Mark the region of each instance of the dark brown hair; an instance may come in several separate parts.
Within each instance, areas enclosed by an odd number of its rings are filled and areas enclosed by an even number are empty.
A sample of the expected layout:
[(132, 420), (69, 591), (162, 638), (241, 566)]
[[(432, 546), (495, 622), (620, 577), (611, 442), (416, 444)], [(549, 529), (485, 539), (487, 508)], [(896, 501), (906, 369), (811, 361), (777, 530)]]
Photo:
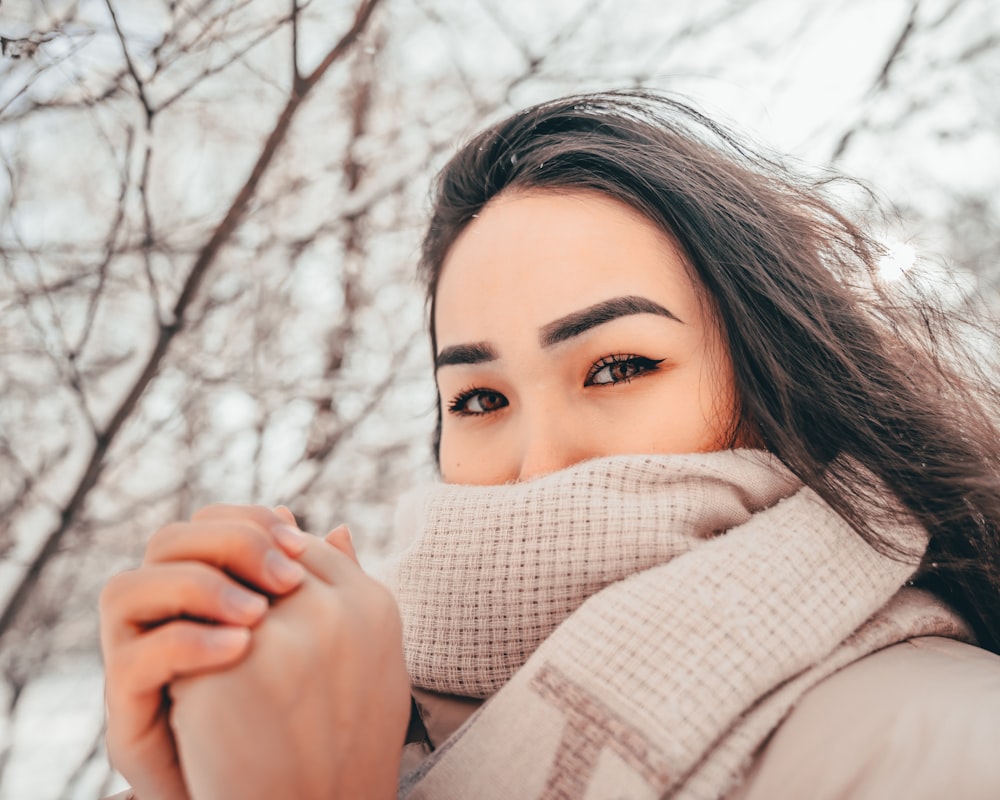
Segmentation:
[(457, 236), (486, 203), (503, 192), (534, 190), (601, 192), (632, 206), (679, 242), (695, 275), (710, 297), (732, 360), (740, 414), (736, 440), (753, 442), (773, 452), (878, 549), (894, 548), (876, 532), (881, 522), (912, 514), (927, 530), (931, 540), (916, 580), (952, 604), (970, 622), (981, 644), (1000, 653), (1000, 431), (994, 414), (1000, 403), (996, 373), (976, 361), (962, 342), (963, 325), (929, 298), (902, 294), (877, 280), (880, 246), (827, 201), (821, 185), (796, 176), (777, 161), (755, 152), (713, 121), (675, 99), (644, 92), (613, 92), (554, 100), (519, 112), (478, 135), (455, 155), (438, 177), (431, 223), (423, 245), (421, 269), (429, 300), (431, 337), (434, 341), (434, 300), (444, 258)]

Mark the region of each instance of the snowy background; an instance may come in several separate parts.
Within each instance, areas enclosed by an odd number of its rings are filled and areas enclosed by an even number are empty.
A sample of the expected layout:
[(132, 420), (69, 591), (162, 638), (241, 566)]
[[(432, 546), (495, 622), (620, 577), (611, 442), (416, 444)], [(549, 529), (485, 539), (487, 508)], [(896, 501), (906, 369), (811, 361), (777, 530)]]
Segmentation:
[(963, 294), (1000, 297), (1000, 4), (992, 0), (395, 0), (0, 0), (0, 798), (95, 798), (120, 786), (103, 754), (102, 686), (97, 645), (96, 595), (110, 574), (138, 563), (145, 539), (159, 526), (211, 501), (287, 503), (314, 533), (348, 521), (365, 559), (375, 559), (391, 545), (392, 498), (414, 481), (429, 476), (433, 395), (420, 294), (412, 277), (431, 177), (459, 140), (514, 108), (572, 91), (638, 85), (673, 90), (810, 169), (836, 168), (876, 188), (887, 214), (876, 215), (867, 196), (849, 197), (895, 246), (900, 269), (917, 253), (928, 271), (947, 269)]

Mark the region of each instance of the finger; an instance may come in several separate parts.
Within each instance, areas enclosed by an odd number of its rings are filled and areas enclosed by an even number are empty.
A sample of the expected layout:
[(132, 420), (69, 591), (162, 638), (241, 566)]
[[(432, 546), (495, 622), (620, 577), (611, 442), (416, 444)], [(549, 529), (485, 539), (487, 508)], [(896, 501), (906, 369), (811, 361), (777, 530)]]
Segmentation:
[(360, 566), (353, 543), (349, 528), (345, 525), (341, 525), (326, 534), (325, 541), (349, 557), (356, 565)]
[(313, 574), (328, 583), (336, 585), (348, 582), (358, 575), (363, 574), (357, 564), (350, 555), (346, 554), (336, 547), (319, 538), (314, 538), (300, 558), (300, 562)]
[(130, 697), (151, 692), (159, 693), (163, 686), (178, 678), (235, 664), (248, 652), (250, 644), (250, 632), (246, 627), (210, 626), (178, 619), (148, 632), (116, 650), (114, 657), (106, 666), (109, 689), (109, 706), (113, 701), (127, 703)]
[[(275, 546), (273, 537), (251, 520), (237, 519), (202, 520), (186, 523), (176, 523), (163, 527), (155, 533), (147, 546), (144, 564), (164, 563), (178, 561), (198, 561), (217, 568), (255, 588), (272, 595), (282, 595), (300, 585), (305, 575), (303, 568)], [(307, 537), (301, 535), (304, 550)]]
[(254, 522), (263, 529), (267, 529), (272, 525), (280, 523), (284, 524), (287, 521), (273, 510), (265, 506), (251, 505), (221, 504), (207, 505), (195, 512), (192, 516), (192, 521), (210, 521), (223, 519), (242, 518)]
[(267, 611), (268, 603), (265, 597), (244, 587), (221, 572), (198, 562), (177, 562), (151, 565), (117, 575), (108, 581), (100, 596), (101, 636), (106, 651), (124, 641), (136, 638), (152, 626), (177, 618), (186, 617), (242, 626), (251, 626), (257, 623)]
[(279, 543), (290, 556), (298, 557), (305, 550), (304, 536), (308, 535), (301, 531), (293, 513), (286, 506), (278, 506), (273, 509), (275, 514), (283, 520), (285, 524), (278, 524), (272, 527), (271, 531)]
[(288, 555), (296, 558), (305, 551), (308, 535), (293, 524), (279, 524), (272, 527), (271, 532), (275, 539)]
[(175, 679), (231, 666), (243, 659), (249, 650), (251, 634), (247, 628), (208, 626), (186, 621), (176, 621), (146, 633), (141, 637), (112, 651), (111, 657), (105, 659), (107, 717), (109, 748), (113, 741), (135, 742), (163, 737), (157, 730), (162, 726), (164, 710), (163, 688)]
[(202, 508), (192, 516), (192, 522), (205, 522), (242, 520), (255, 525), (263, 531), (272, 535), (274, 539), (290, 556), (297, 557), (305, 548), (302, 532), (298, 528), (295, 518), (287, 508), (271, 509), (261, 506), (216, 504)]

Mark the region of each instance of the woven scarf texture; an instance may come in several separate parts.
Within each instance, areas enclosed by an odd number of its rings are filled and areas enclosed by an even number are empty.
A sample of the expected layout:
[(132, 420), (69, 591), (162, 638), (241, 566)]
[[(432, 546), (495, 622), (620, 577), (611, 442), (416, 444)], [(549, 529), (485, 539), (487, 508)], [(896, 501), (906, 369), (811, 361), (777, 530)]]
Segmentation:
[(736, 786), (756, 751), (800, 696), (824, 677), (868, 653), (921, 634), (969, 638), (962, 621), (927, 593), (901, 588), (914, 572), (927, 539), (921, 530), (909, 525), (879, 532), (914, 554), (908, 561), (879, 554), (773, 457), (758, 450), (676, 456), (621, 456), (595, 460), (525, 483), (483, 487), (438, 484), (403, 498), (396, 525), (410, 544), (382, 575), (401, 605), (407, 663), (415, 687), (488, 701), (401, 784), (401, 796), (411, 798), (719, 798)]

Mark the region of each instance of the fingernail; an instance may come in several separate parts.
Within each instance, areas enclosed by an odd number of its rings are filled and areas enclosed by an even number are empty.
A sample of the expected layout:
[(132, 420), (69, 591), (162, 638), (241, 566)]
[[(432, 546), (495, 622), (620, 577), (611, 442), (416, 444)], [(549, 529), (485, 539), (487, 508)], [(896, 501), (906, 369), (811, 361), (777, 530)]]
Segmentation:
[(293, 555), (299, 555), (304, 552), (307, 546), (307, 542), (306, 535), (297, 529), (287, 524), (279, 524), (272, 527), (272, 531), (277, 541), (285, 551)]
[(223, 595), (224, 601), (229, 610), (233, 612), (236, 617), (242, 620), (255, 621), (265, 613), (268, 607), (268, 602), (262, 595), (232, 586), (227, 586), (224, 590)]
[(250, 635), (250, 631), (244, 627), (208, 627), (204, 634), (204, 644), (211, 648), (221, 650), (234, 650), (244, 647), (248, 642)]
[(288, 558), (277, 550), (270, 550), (265, 557), (265, 565), (268, 572), (277, 582), (290, 588), (300, 583), (305, 578), (305, 570), (300, 564)]
[(332, 536), (333, 534), (342, 533), (350, 543), (352, 537), (349, 529), (346, 524), (341, 524), (334, 529), (329, 532), (328, 536)]

